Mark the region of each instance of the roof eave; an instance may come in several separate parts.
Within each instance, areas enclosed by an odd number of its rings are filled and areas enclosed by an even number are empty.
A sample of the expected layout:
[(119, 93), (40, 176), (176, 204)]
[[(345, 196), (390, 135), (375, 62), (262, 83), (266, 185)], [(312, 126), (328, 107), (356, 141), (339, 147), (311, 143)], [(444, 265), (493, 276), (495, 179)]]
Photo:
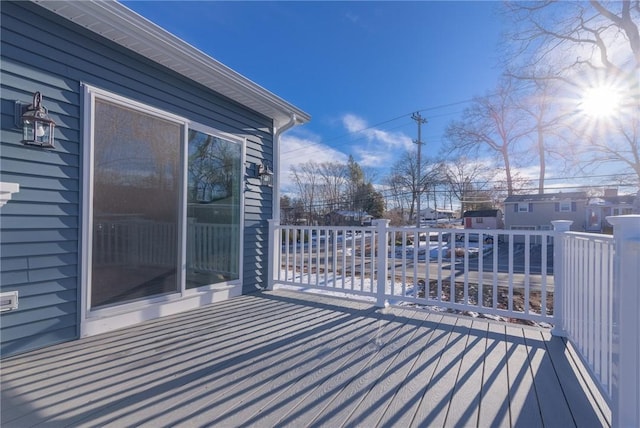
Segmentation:
[(32, 0), (32, 1), (64, 18), (174, 71), (274, 120), (276, 129), (289, 123), (295, 118), (295, 124), (302, 124), (310, 121), (310, 115), (245, 77), (169, 32), (116, 1), (112, 0), (96, 1), (84, 1)]

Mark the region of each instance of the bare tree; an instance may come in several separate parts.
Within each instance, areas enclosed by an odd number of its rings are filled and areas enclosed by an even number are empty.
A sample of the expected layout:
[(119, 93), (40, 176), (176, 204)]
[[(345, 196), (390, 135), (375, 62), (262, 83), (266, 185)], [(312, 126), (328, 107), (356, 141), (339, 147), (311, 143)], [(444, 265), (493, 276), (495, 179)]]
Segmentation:
[(478, 191), (485, 192), (491, 190), (491, 182), (493, 178), (493, 170), (487, 165), (479, 161), (471, 159), (465, 156), (459, 157), (443, 163), (444, 177), (452, 194), (460, 203), (460, 211), (461, 217), (466, 209), (474, 208), (474, 198)]
[(400, 175), (393, 172), (384, 178), (383, 182), (387, 189), (387, 193), (393, 202), (392, 205), (395, 209), (400, 211), (400, 215), (404, 220), (406, 212), (409, 208), (412, 202), (412, 192), (407, 192), (404, 185), (404, 181)]
[(513, 92), (513, 81), (506, 77), (499, 85), (495, 93), (474, 99), (473, 103), (463, 113), (464, 118), (450, 123), (446, 130), (445, 135), (450, 144), (450, 152), (459, 153), (477, 154), (483, 149), (498, 155), (505, 170), (507, 190), (508, 195), (513, 194), (512, 157), (517, 145), (529, 132), (529, 125), (521, 110), (517, 106)]
[(409, 202), (409, 218), (413, 218), (416, 213), (416, 205), (418, 193), (422, 194), (429, 190), (432, 185), (439, 180), (439, 172), (437, 164), (424, 157), (421, 160), (423, 165), (418, 165), (416, 150), (410, 150), (405, 152), (394, 164), (391, 169), (389, 176), (386, 177), (385, 182), (392, 188), (397, 200), (402, 199), (396, 195), (404, 195)]
[(333, 211), (339, 208), (343, 201), (343, 197), (347, 183), (347, 164), (336, 162), (324, 162), (319, 164), (317, 170), (320, 177), (322, 198), (324, 201), (326, 211)]
[(316, 211), (316, 199), (318, 195), (320, 178), (318, 171), (318, 165), (312, 161), (292, 166), (290, 170), (291, 177), (297, 187), (298, 193), (298, 197), (301, 201), (307, 214), (309, 225), (313, 222)]
[[(565, 124), (572, 132), (568, 133), (566, 157), (576, 160), (584, 167), (592, 166), (596, 167), (605, 163), (617, 163), (634, 172), (640, 184), (640, 32), (638, 27), (640, 20), (640, 2), (636, 0), (618, 1), (600, 1), (593, 0), (576, 2), (525, 2), (515, 1), (506, 3), (508, 15), (513, 18), (514, 27), (507, 37), (511, 53), (505, 56), (510, 75), (539, 82), (554, 82), (558, 114), (565, 119)], [(617, 93), (621, 100), (615, 111), (607, 117), (586, 117), (580, 106), (581, 99), (589, 88), (598, 88)]]

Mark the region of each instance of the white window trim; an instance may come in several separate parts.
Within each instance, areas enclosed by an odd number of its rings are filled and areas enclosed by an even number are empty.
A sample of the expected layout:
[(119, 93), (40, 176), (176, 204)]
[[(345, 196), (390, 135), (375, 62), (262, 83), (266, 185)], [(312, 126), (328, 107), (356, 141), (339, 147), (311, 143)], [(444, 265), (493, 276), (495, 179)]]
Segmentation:
[[(83, 199), (82, 206), (83, 211), (81, 228), (82, 234), (79, 245), (81, 257), (80, 318), (80, 336), (84, 337), (136, 324), (140, 322), (200, 307), (205, 304), (221, 301), (241, 294), (243, 246), (244, 194), (241, 188), (241, 231), (239, 273), (238, 280), (186, 290), (186, 213), (187, 189), (186, 168), (188, 160), (187, 152), (188, 128), (199, 130), (241, 144), (242, 150), (241, 166), (245, 164), (246, 140), (238, 137), (197, 124), (193, 124), (185, 118), (87, 84), (82, 84), (83, 94), (82, 102), (83, 118), (83, 140), (86, 144), (83, 149), (82, 192)], [(94, 165), (93, 163), (95, 99), (100, 99), (158, 117), (179, 124), (183, 126), (181, 159), (182, 171), (181, 208), (178, 220), (181, 231), (178, 263), (179, 271), (179, 290), (173, 293), (125, 303), (116, 306), (94, 309), (90, 307), (91, 286), (93, 206), (92, 202)]]
[(526, 212), (530, 212), (529, 207), (529, 203), (523, 202), (519, 203), (517, 203), (517, 212), (519, 213)]
[(564, 200), (566, 201), (560, 201), (559, 204), (559, 212), (572, 212), (572, 201), (568, 200)]

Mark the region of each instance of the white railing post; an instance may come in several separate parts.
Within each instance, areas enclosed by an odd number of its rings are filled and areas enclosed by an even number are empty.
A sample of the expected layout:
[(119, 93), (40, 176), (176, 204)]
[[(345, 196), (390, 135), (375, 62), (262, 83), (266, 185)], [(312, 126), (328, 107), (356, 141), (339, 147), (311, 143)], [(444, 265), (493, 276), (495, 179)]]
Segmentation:
[(386, 303), (386, 297), (385, 299), (388, 267), (388, 227), (391, 220), (385, 219), (372, 220), (372, 225), (376, 226), (377, 252), (375, 283), (376, 285), (376, 307), (385, 307)]
[(613, 299), (612, 381), (612, 424), (613, 428), (622, 427), (640, 427), (640, 394), (639, 390), (640, 380), (640, 239), (640, 215), (624, 215), (626, 216), (607, 217), (608, 222), (613, 225), (614, 243)]
[(573, 221), (569, 220), (555, 220), (551, 222), (554, 228), (553, 270), (554, 274), (554, 308), (554, 326), (550, 333), (556, 336), (566, 337), (567, 333), (565, 327), (565, 312), (564, 308), (565, 280), (566, 276), (564, 260), (565, 250), (563, 234), (569, 231)]
[(267, 290), (272, 291), (274, 286), (276, 269), (280, 269), (280, 262), (281, 257), (280, 253), (281, 239), (278, 226), (279, 226), (279, 220), (273, 219), (269, 219), (268, 222), (269, 227), (267, 244), (268, 248), (267, 286)]

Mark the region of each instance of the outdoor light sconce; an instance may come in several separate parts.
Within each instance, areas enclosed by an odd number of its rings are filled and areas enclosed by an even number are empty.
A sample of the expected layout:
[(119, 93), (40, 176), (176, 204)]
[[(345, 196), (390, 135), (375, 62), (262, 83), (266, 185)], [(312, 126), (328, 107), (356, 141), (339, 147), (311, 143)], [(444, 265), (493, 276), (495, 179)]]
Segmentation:
[(45, 148), (54, 148), (54, 129), (56, 125), (54, 121), (48, 116), (48, 110), (42, 106), (42, 97), (40, 92), (35, 92), (33, 98), (33, 103), (29, 106), (16, 100), (15, 107), (15, 120), (18, 122), (18, 116), (21, 120), (15, 126), (21, 127), (23, 131), (23, 136), (22, 143), (26, 145), (33, 145)]
[[(257, 183), (261, 186), (273, 187), (273, 172), (269, 166), (265, 163), (261, 164), (251, 163), (247, 163), (247, 177), (252, 180), (256, 179), (260, 181)], [(246, 184), (249, 184), (248, 180)]]
[(273, 187), (273, 176), (274, 176), (273, 172), (269, 167), (267, 164), (260, 164), (258, 168), (258, 175), (260, 179), (260, 182), (262, 186)]

